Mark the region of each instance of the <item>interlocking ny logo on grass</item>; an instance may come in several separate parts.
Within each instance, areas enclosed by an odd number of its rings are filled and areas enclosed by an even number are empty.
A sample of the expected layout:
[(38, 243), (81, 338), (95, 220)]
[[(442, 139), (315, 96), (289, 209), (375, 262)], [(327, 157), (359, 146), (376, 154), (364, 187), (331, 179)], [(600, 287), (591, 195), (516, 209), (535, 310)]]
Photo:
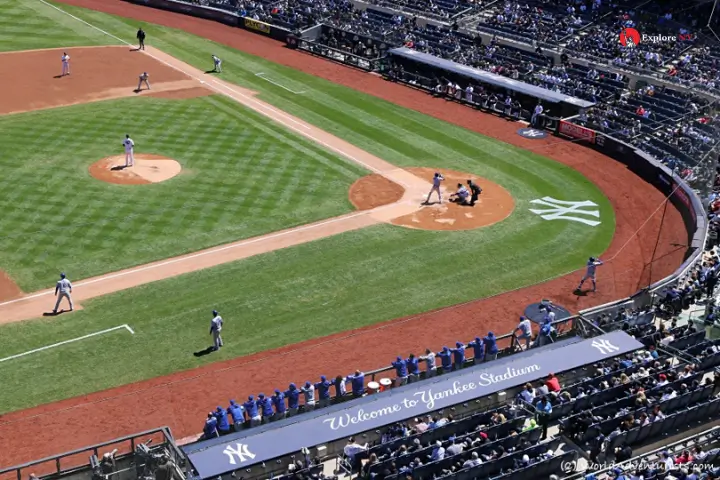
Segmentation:
[(584, 209), (586, 207), (598, 207), (598, 204), (591, 201), (566, 201), (555, 199), (551, 197), (544, 197), (541, 199), (534, 199), (530, 203), (548, 207), (545, 209), (530, 209), (530, 212), (540, 215), (544, 220), (565, 220), (579, 222), (594, 227), (602, 223), (598, 220), (593, 220), (588, 218), (584, 218), (585, 216), (589, 217), (600, 218), (600, 211), (596, 208), (588, 210)]
[(681, 33), (674, 35), (669, 35), (655, 34), (651, 35), (641, 34), (637, 29), (630, 27), (622, 29), (619, 35), (619, 42), (624, 47), (634, 47), (641, 43), (652, 43), (654, 44), (666, 42), (676, 42), (680, 41), (685, 42), (695, 40), (695, 35), (691, 33)]

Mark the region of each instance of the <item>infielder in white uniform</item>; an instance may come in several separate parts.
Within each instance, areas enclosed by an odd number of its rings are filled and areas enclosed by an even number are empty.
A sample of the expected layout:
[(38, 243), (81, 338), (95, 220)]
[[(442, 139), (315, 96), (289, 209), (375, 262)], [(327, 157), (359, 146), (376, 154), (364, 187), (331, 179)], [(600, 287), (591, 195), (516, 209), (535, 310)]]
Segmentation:
[(213, 71), (218, 73), (222, 73), (222, 61), (217, 56), (213, 55), (212, 54), (212, 58), (214, 63), (214, 69)]
[(57, 296), (57, 299), (55, 307), (53, 310), (53, 314), (57, 314), (58, 309), (63, 298), (66, 298), (68, 301), (70, 309), (68, 310), (73, 311), (73, 302), (71, 296), (72, 290), (72, 286), (71, 282), (67, 279), (65, 273), (60, 274), (61, 279), (56, 283), (55, 295)]
[(436, 172), (433, 178), (433, 185), (427, 197), (425, 204), (430, 204), (430, 199), (433, 193), (437, 193), (439, 199), (439, 203), (442, 203), (442, 196), (440, 188), (441, 182), (445, 179), (440, 173)]
[(70, 75), (70, 56), (65, 52), (64, 52), (61, 58), (62, 64), (62, 72), (61, 76)]
[(125, 140), (123, 140), (122, 144), (125, 150), (125, 167), (129, 167), (134, 166), (134, 141), (127, 134)]
[(579, 285), (576, 291), (580, 291), (583, 285), (586, 280), (591, 279), (593, 287), (592, 292), (596, 291), (596, 267), (604, 264), (599, 258), (590, 257), (587, 263), (587, 267), (585, 275), (583, 276)]
[(149, 74), (147, 72), (143, 72), (139, 77), (139, 81), (137, 89), (138, 92), (142, 90), (142, 87), (141, 89), (143, 83), (145, 84), (148, 90), (150, 90), (149, 78)]
[(223, 323), (223, 319), (221, 318), (216, 310), (212, 310), (213, 317), (210, 328), (210, 333), (213, 337), (213, 350), (216, 351), (223, 346), (223, 342), (221, 336), (222, 327)]

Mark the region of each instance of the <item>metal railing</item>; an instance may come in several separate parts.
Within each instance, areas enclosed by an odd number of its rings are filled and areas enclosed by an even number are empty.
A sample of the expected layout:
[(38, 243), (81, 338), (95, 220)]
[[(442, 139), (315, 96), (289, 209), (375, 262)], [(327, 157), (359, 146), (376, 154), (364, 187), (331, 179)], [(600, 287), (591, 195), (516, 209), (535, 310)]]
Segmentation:
[[(163, 445), (173, 461), (180, 468), (185, 468), (185, 456), (175, 444), (168, 426), (118, 438), (105, 442), (37, 460), (0, 470), (0, 479), (8, 479), (13, 476), (18, 480), (23, 480), (23, 476), (28, 476), (32, 473), (41, 476), (54, 476), (65, 475), (85, 469), (91, 468), (90, 457), (94, 456), (100, 458), (103, 451), (117, 450), (115, 457), (119, 459), (135, 454), (137, 445), (151, 441), (154, 446)], [(33, 441), (29, 437), (26, 441)]]

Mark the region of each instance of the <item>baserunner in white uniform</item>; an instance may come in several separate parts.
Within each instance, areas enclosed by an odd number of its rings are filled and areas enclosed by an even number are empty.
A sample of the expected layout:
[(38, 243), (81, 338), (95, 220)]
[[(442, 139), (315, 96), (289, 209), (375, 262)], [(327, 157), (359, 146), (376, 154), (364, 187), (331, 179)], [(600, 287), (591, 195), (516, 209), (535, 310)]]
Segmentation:
[(430, 199), (433, 193), (437, 193), (438, 198), (440, 203), (442, 203), (442, 196), (440, 188), (441, 182), (445, 179), (440, 173), (436, 172), (433, 178), (433, 184), (432, 188), (427, 197), (425, 204), (430, 204)]
[(130, 137), (128, 133), (122, 143), (125, 151), (125, 167), (129, 167), (134, 166), (134, 141)]
[(583, 276), (579, 285), (576, 291), (580, 291), (584, 283), (587, 279), (591, 279), (593, 287), (592, 291), (595, 292), (596, 290), (596, 272), (597, 266), (603, 265), (603, 262), (598, 258), (590, 257), (587, 263), (587, 267), (585, 275)]
[(62, 64), (62, 72), (61, 76), (71, 75), (70, 74), (70, 56), (65, 52), (64, 52), (61, 58)]
[(214, 64), (214, 69), (213, 71), (218, 73), (222, 73), (222, 60), (213, 54), (212, 57)]
[(213, 337), (213, 350), (216, 351), (223, 346), (223, 342), (221, 337), (221, 333), (223, 324), (223, 320), (216, 310), (212, 311), (213, 318), (211, 322), (210, 333)]
[(63, 298), (66, 298), (69, 304), (69, 311), (74, 311), (73, 302), (71, 296), (72, 290), (72, 286), (71, 282), (67, 279), (65, 273), (60, 274), (61, 279), (56, 283), (55, 295), (57, 296), (57, 299), (55, 307), (53, 310), (53, 314), (57, 314), (58, 309)]

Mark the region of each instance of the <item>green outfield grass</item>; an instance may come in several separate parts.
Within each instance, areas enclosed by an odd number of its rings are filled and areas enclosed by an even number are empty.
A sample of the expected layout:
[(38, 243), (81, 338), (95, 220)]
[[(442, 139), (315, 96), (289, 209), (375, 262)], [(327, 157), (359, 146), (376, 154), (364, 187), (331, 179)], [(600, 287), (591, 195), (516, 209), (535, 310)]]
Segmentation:
[[(137, 332), (133, 337), (122, 331), (0, 363), (0, 377), (15, 387), (0, 390), (0, 413), (160, 375), (477, 298), (528, 285), (581, 267), (589, 254), (599, 254), (607, 248), (614, 232), (614, 215), (610, 203), (594, 185), (577, 172), (551, 160), (363, 94), (172, 29), (145, 24), (151, 44), (204, 70), (212, 52), (224, 59), (224, 78), (260, 92), (262, 98), (399, 166), (427, 166), (475, 173), (501, 184), (512, 193), (517, 203), (513, 216), (491, 227), (467, 232), (428, 232), (383, 225), (345, 234), (107, 296), (84, 304), (85, 310), (55, 319), (42, 319), (0, 327), (0, 351), (7, 356), (129, 322)], [(528, 211), (530, 200), (546, 196), (569, 200), (592, 200), (600, 206), (602, 224), (595, 228), (574, 222), (546, 221)], [(131, 42), (137, 22), (75, 8), (61, 7)], [(216, 354), (196, 359), (191, 352), (207, 347), (209, 312), (217, 307), (226, 319), (225, 348)], [(11, 203), (16, 208), (46, 208), (51, 216), (58, 200), (54, 182), (46, 181), (44, 190)], [(227, 101), (212, 97), (207, 100), (171, 103), (169, 108), (212, 108), (231, 118), (235, 113), (245, 119), (248, 112)], [(198, 240), (208, 239), (189, 222), (158, 227), (159, 235), (195, 235)], [(84, 229), (75, 227), (74, 240), (85, 245), (77, 250), (77, 263), (98, 244), (98, 231), (84, 236)], [(34, 253), (18, 251), (12, 254), (19, 273), (26, 271), (38, 279), (43, 269), (31, 268)], [(168, 145), (162, 153), (181, 160), (188, 158), (188, 144), (197, 141), (186, 131), (187, 143)], [(357, 171), (343, 163), (329, 162), (337, 183), (347, 182)], [(202, 179), (202, 200), (226, 205), (226, 198)], [(144, 213), (133, 231), (155, 230), (155, 206)], [(254, 76), (258, 71), (304, 95), (294, 95)], [(43, 233), (34, 251), (51, 251), (56, 236)], [(47, 115), (58, 115), (75, 122), (72, 108), (36, 114), (37, 122)], [(195, 181), (190, 175), (169, 181), (163, 189), (184, 181), (191, 190)], [(96, 157), (104, 147), (105, 139), (88, 148)], [(305, 196), (309, 206), (321, 201), (317, 192)], [(47, 142), (43, 148), (58, 149), (63, 141)], [(344, 206), (328, 199), (327, 211)], [(72, 169), (83, 169), (83, 158), (77, 158)], [(226, 190), (241, 179), (227, 178)], [(49, 275), (56, 274), (57, 264), (48, 264)], [(79, 108), (111, 108), (110, 103)], [(277, 168), (277, 158), (268, 162), (267, 168)], [(218, 215), (216, 229), (228, 219)], [(255, 152), (246, 161), (259, 161)], [(96, 208), (108, 207), (104, 199)], [(108, 140), (118, 141), (107, 131)], [(483, 115), (468, 109), (469, 115)]]

